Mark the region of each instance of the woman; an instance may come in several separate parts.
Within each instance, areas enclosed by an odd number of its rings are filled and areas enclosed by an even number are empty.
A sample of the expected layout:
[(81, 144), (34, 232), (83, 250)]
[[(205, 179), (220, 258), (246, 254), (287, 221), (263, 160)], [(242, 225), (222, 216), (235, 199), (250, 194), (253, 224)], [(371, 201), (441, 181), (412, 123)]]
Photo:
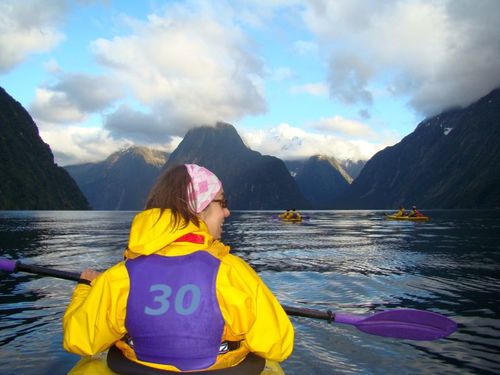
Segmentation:
[(425, 216), (422, 213), (417, 210), (416, 206), (413, 206), (411, 212), (407, 215), (410, 217), (418, 217)]
[[(224, 220), (230, 215), (221, 182), (211, 171), (194, 164), (187, 164), (172, 168), (160, 178), (149, 194), (145, 210), (136, 215), (132, 223), (128, 247), (125, 252), (125, 260), (101, 274), (87, 269), (80, 275), (83, 282), (78, 284), (64, 316), (64, 349), (80, 355), (92, 355), (116, 346), (109, 354), (121, 355), (135, 365), (171, 371), (196, 371), (232, 368), (244, 365), (250, 357), (284, 361), (293, 351), (293, 328), (286, 314), (274, 296), (251, 267), (241, 259), (229, 253), (229, 247), (220, 242)], [(108, 355), (108, 362), (113, 370), (113, 364)], [(259, 362), (260, 369), (265, 364), (263, 360)]]
[(393, 215), (397, 217), (401, 217), (406, 216), (405, 208), (401, 206), (400, 206), (399, 210), (394, 214)]

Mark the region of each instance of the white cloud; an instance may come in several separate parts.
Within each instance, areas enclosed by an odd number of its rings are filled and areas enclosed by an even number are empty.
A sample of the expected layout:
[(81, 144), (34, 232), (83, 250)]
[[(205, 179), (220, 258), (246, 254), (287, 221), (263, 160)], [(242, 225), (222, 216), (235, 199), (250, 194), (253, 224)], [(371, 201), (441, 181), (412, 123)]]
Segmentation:
[(73, 104), (66, 94), (61, 92), (57, 92), (42, 88), (36, 89), (34, 102), (31, 105), (29, 110), (32, 115), (38, 122), (40, 121), (60, 123), (83, 122), (87, 117), (87, 115)]
[(328, 85), (324, 83), (308, 83), (310, 84), (296, 85), (291, 87), (290, 89), (290, 93), (295, 94), (300, 94), (304, 93), (309, 94), (315, 96), (327, 96), (328, 94)]
[[(85, 162), (99, 162), (104, 160), (111, 154), (121, 148), (133, 145), (142, 144), (126, 138), (116, 139), (110, 136), (110, 132), (99, 127), (85, 126), (67, 126), (63, 127), (58, 124), (53, 124), (40, 121), (38, 123), (42, 139), (49, 144), (54, 155), (56, 162), (60, 165), (64, 165), (79, 164)], [(149, 147), (168, 152), (172, 152), (182, 140), (180, 137), (173, 137), (167, 142), (160, 142), (162, 141), (143, 143)]]
[[(359, 106), (360, 118), (370, 118), (371, 107), (380, 97), (387, 102), (387, 94), (408, 99), (410, 105), (421, 113), (429, 115), (455, 105), (466, 105), (500, 84), (500, 1), (434, 0), (344, 0), (328, 1), (264, 0), (207, 2), (186, 0), (181, 2), (154, 3), (155, 11), (145, 21), (126, 16), (119, 19), (127, 24), (127, 31), (119, 33), (113, 28), (115, 37), (93, 40), (91, 50), (105, 72), (102, 76), (70, 73), (49, 56), (45, 66), (55, 83), (44, 83), (37, 91), (31, 110), (38, 122), (51, 123), (42, 130), (56, 143), (52, 146), (58, 155), (70, 155), (69, 145), (75, 144), (75, 154), (84, 158), (99, 155), (107, 142), (115, 146), (124, 142), (173, 142), (191, 127), (221, 120), (234, 123), (243, 118), (265, 113), (267, 109), (264, 87), (270, 87), (279, 80), (294, 80), (289, 93), (325, 96)], [(281, 157), (308, 156), (318, 153), (364, 159), (395, 139), (384, 134), (378, 138), (365, 124), (340, 117), (324, 118), (317, 120), (308, 131), (286, 124), (267, 130), (247, 132), (247, 142), (256, 150)], [(24, 61), (33, 53), (49, 51), (65, 38), (60, 30), (70, 1), (2, 0), (0, 7), (0, 73)], [(282, 60), (282, 44), (269, 53), (268, 39), (286, 43), (286, 57), (298, 55), (300, 61)], [(97, 113), (102, 115), (104, 130), (90, 129), (81, 125)], [(304, 26), (294, 15), (302, 11), (305, 22), (312, 34), (302, 33)], [(294, 24), (292, 31), (282, 27)], [(257, 46), (251, 37), (262, 43)], [(273, 37), (260, 38), (265, 33)], [(75, 134), (81, 130), (82, 139)]]
[(41, 121), (60, 123), (72, 123), (84, 121), (91, 113), (105, 109), (122, 96), (122, 91), (121, 87), (118, 83), (107, 77), (103, 76), (94, 76), (82, 74), (69, 74), (61, 73), (57, 75), (59, 81), (53, 85), (37, 89), (34, 101), (30, 107), (30, 111), (34, 117)]
[(116, 141), (109, 136), (109, 132), (97, 127), (71, 126), (63, 127), (56, 125), (39, 121), (40, 133), (43, 140), (50, 145), (57, 163), (61, 165), (65, 165), (78, 164), (84, 162), (96, 162), (101, 161), (120, 148), (132, 144), (132, 142), (125, 140)]
[(66, 2), (62, 0), (47, 1), (43, 0), (1, 0), (0, 5), (0, 72), (6, 72), (10, 70), (27, 59), (30, 54), (49, 51), (60, 43), (64, 39), (64, 35), (56, 27), (61, 23), (66, 12)]
[(147, 22), (133, 21), (133, 36), (123, 36), (110, 39), (99, 39), (93, 42), (92, 49), (99, 62), (108, 68), (115, 78), (130, 88), (132, 95), (144, 105), (150, 108), (158, 118), (165, 119), (169, 127), (180, 127), (185, 131), (193, 125), (208, 124), (218, 121), (234, 121), (246, 115), (261, 114), (267, 109), (263, 91), (263, 70), (261, 62), (254, 57), (253, 47), (239, 27), (229, 18), (215, 17), (214, 10), (206, 4), (199, 9), (184, 8), (173, 6), (162, 15), (155, 14), (149, 16)]
[(370, 81), (374, 76), (373, 69), (369, 62), (364, 61), (354, 54), (350, 53), (340, 54), (333, 56), (330, 62), (328, 78), (330, 83), (329, 91), (331, 98), (338, 99), (347, 104), (353, 104), (358, 102), (364, 104), (371, 104), (373, 101), (373, 96), (371, 92), (367, 87)]
[(333, 156), (339, 160), (349, 159), (354, 160), (367, 160), (378, 151), (397, 142), (393, 139), (386, 139), (380, 142), (370, 142), (354, 137), (348, 137), (330, 134), (326, 134), (317, 132), (308, 132), (301, 128), (295, 127), (289, 124), (283, 123), (275, 127), (265, 130), (240, 130), (239, 132), (247, 145), (252, 149), (266, 155), (272, 155), (287, 160), (302, 158), (306, 158), (316, 154), (320, 154), (329, 156)]
[(56, 92), (64, 93), (72, 103), (83, 111), (90, 112), (100, 111), (106, 108), (123, 96), (123, 90), (120, 82), (103, 75), (93, 75), (77, 73), (59, 74), (59, 82), (50, 88)]
[(408, 96), (413, 108), (426, 115), (433, 115), (450, 107), (467, 105), (500, 85), (500, 6), (500, 2), (495, 0), (469, 1), (446, 0), (442, 1), (419, 0), (411, 1), (395, 0), (382, 2), (365, 0), (361, 1), (348, 0), (340, 1), (315, 0), (307, 2), (304, 19), (310, 30), (319, 37), (320, 49), (330, 52), (330, 92), (332, 97), (350, 103), (369, 104), (373, 99), (371, 88), (375, 79), (383, 79), (393, 94)]
[(312, 127), (324, 133), (333, 133), (339, 136), (343, 136), (352, 137), (360, 139), (376, 139), (377, 135), (370, 127), (357, 121), (353, 120), (346, 119), (338, 115), (330, 118), (323, 118), (311, 124)]
[(136, 110), (126, 105), (120, 105), (114, 112), (105, 116), (105, 120), (104, 127), (109, 131), (111, 136), (116, 139), (124, 138), (133, 140), (140, 144), (155, 143), (159, 141), (167, 142), (173, 136), (184, 136), (186, 132), (182, 129), (178, 129), (173, 125), (171, 120), (160, 117), (153, 113)]

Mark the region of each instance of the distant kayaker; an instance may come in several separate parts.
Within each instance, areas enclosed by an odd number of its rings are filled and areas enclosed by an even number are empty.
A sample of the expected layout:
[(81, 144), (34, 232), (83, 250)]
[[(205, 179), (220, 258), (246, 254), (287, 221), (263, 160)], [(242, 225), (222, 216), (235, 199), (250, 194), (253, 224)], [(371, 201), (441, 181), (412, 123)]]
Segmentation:
[(409, 217), (418, 217), (425, 216), (422, 213), (417, 210), (416, 206), (413, 206), (411, 211), (408, 214)]
[(145, 210), (137, 214), (133, 220), (124, 260), (101, 274), (92, 270), (84, 270), (63, 319), (63, 346), (68, 351), (86, 357), (109, 349), (108, 364), (114, 372), (143, 373), (150, 368), (184, 372), (200, 370), (226, 369), (240, 373), (260, 374), (266, 359), (282, 362), (293, 352), (294, 330), (287, 315), (275, 297), (253, 269), (242, 259), (229, 253), (230, 248), (220, 241), (224, 221), (230, 214), (221, 181), (209, 169), (193, 164), (175, 166), (162, 175), (149, 194)]
[(296, 220), (301, 220), (302, 218), (300, 213), (295, 210), (297, 209), (292, 209), (292, 211), (289, 217), (290, 218)]
[(406, 216), (405, 209), (404, 207), (400, 206), (399, 210), (392, 216), (395, 216), (397, 217)]
[(287, 209), (286, 212), (285, 212), (280, 215), (278, 215), (282, 218), (287, 219), (291, 217), (291, 210), (289, 209)]

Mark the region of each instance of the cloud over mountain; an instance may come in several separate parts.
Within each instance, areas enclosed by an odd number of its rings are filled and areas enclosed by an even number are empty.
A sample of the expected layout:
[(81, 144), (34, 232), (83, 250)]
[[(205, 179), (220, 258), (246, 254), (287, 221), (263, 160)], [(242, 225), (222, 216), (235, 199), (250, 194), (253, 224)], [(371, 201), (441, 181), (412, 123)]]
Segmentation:
[[(222, 121), (234, 123), (257, 151), (287, 158), (312, 155), (314, 145), (325, 151), (333, 150), (353, 159), (370, 157), (375, 152), (396, 142), (411, 131), (423, 118), (453, 107), (466, 106), (500, 85), (500, 2), (495, 0), (386, 0), (341, 0), (217, 1), (197, 0), (138, 2), (2, 0), (0, 6), (0, 74), (13, 75), (9, 86), (23, 93), (25, 106), (32, 113), (43, 137), (51, 146), (58, 160), (89, 161), (88, 157), (109, 154), (112, 147), (131, 144), (148, 144), (169, 151), (190, 128)], [(30, 83), (19, 84), (20, 78), (33, 73)]]
[(408, 103), (417, 111), (427, 116), (435, 114), (451, 107), (466, 106), (500, 85), (500, 7), (500, 2), (494, 0), (474, 1), (403, 1), (399, 0), (377, 1), (337, 1), (320, 0), (307, 2), (304, 19), (309, 28), (319, 37), (321, 49), (329, 51), (329, 80), (331, 97), (347, 102), (369, 106), (380, 87), (375, 82), (381, 78), (386, 90), (397, 96), (408, 97)]

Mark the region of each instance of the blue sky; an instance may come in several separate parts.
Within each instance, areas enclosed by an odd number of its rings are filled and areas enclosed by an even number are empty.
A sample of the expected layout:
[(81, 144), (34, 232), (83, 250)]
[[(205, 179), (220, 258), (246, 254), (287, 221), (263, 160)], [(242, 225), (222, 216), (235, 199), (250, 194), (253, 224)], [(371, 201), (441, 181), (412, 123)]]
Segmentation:
[(500, 84), (500, 1), (492, 0), (367, 0), (127, 1), (1, 0), (0, 5), (0, 85), (29, 111), (60, 165), (102, 160), (117, 149), (135, 144), (173, 151), (189, 128), (221, 121), (232, 123), (249, 147), (262, 153), (288, 159), (323, 154), (341, 159), (367, 159), (383, 148), (396, 143), (413, 131), (420, 121), (449, 108), (465, 106), (485, 95)]

